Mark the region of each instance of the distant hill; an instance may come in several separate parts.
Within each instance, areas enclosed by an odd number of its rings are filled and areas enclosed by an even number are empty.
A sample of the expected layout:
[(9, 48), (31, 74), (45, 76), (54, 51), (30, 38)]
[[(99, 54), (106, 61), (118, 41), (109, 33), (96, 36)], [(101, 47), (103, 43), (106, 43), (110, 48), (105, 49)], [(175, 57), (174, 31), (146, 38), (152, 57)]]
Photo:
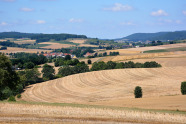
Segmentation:
[(0, 39), (7, 38), (30, 38), (35, 35), (39, 35), (37, 34), (31, 33), (27, 33), (13, 32), (0, 32)]
[(182, 40), (186, 39), (186, 31), (176, 31), (174, 32), (166, 32), (150, 33), (136, 33), (123, 38), (117, 39), (115, 40), (125, 40), (123, 39), (130, 41), (135, 41), (133, 42), (140, 41), (144, 41), (151, 40), (149, 41), (156, 40), (160, 40), (164, 41), (171, 40)]
[(69, 39), (67, 38), (86, 38), (88, 37), (84, 35), (68, 34), (43, 34), (39, 33), (41, 34), (37, 33), (28, 33), (12, 32), (1, 32), (0, 35), (0, 39), (7, 38), (28, 38), (35, 39), (37, 43), (38, 42), (46, 42), (50, 40), (51, 39), (53, 39), (57, 41)]

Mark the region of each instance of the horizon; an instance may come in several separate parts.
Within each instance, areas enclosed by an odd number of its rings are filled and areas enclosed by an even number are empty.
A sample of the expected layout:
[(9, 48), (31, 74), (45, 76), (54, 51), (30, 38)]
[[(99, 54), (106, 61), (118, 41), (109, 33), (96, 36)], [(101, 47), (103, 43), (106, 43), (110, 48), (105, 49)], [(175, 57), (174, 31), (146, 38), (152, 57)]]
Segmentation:
[(186, 11), (185, 7), (186, 5), (186, 1), (182, 0), (177, 1), (175, 0), (154, 1), (142, 0), (128, 0), (124, 1), (120, 0), (115, 1), (115, 0), (90, 1), (82, 0), (76, 1), (68, 0), (70, 1), (50, 0), (27, 0), (23, 1), (19, 0), (0, 0), (0, 4), (3, 6), (0, 9), (0, 32), (8, 32), (12, 31), (19, 32), (29, 32), (34, 33), (55, 34), (64, 33), (71, 34), (86, 35), (87, 37), (103, 39), (113, 39), (122, 38), (135, 33), (150, 33), (165, 32), (184, 31), (186, 26), (184, 23), (186, 19)]

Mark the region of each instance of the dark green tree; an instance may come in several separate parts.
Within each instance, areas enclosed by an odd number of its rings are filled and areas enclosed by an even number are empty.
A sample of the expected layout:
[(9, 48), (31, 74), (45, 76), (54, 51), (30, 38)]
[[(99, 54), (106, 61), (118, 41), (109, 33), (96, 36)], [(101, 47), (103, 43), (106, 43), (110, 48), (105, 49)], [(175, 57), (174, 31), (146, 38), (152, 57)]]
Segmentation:
[(124, 68), (124, 63), (122, 62), (118, 63), (116, 63), (115, 69), (120, 69)]
[(34, 63), (32, 62), (28, 62), (24, 64), (25, 68), (28, 69), (33, 69), (34, 67)]
[(47, 64), (46, 63), (43, 67), (42, 74), (43, 72), (43, 79), (48, 80), (50, 80), (54, 78), (55, 72), (54, 67)]
[(116, 62), (110, 61), (108, 61), (107, 64), (107, 69), (114, 69), (116, 66)]
[(24, 85), (29, 85), (31, 83), (35, 83), (39, 82), (39, 78), (40, 74), (38, 70), (36, 69), (38, 68), (36, 68), (27, 70), (26, 71), (22, 73), (26, 73), (24, 75), (26, 79), (25, 82), (26, 84)]
[(78, 59), (74, 59), (73, 61), (73, 65), (77, 65), (79, 62), (79, 60)]
[(90, 59), (86, 62), (89, 64), (93, 63), (92, 62)]
[(181, 91), (182, 95), (186, 95), (186, 81), (185, 81), (181, 83)]
[(59, 70), (58, 74), (64, 77), (70, 75), (74, 74), (74, 71), (68, 66), (64, 66), (66, 67), (61, 67)]
[(136, 86), (134, 92), (135, 98), (142, 98), (142, 88), (140, 86)]
[(92, 66), (91, 71), (95, 71), (108, 69), (107, 68), (107, 64), (105, 62), (101, 61), (100, 62), (96, 63), (98, 62), (94, 62)]
[(107, 52), (105, 52), (104, 51), (103, 56), (107, 56)]
[(65, 58), (65, 60), (71, 60), (71, 56), (70, 55), (66, 55)]
[(18, 63), (17, 67), (22, 69), (23, 67), (24, 66), (20, 63)]
[(12, 70), (12, 66), (10, 61), (4, 54), (0, 54), (0, 100), (5, 99), (11, 95), (11, 94), (15, 94), (16, 88), (17, 85), (21, 83), (20, 80), (20, 79), (18, 75), (15, 71)]

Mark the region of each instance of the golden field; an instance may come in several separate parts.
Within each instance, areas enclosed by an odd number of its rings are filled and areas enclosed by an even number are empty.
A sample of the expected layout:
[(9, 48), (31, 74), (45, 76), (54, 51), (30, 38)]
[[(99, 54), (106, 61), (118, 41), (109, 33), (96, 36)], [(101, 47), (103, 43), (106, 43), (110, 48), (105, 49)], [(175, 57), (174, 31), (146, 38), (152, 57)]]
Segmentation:
[[(102, 60), (106, 62), (112, 60), (112, 61), (123, 62), (131, 60), (137, 62), (155, 61), (161, 64), (162, 68), (144, 68), (122, 69), (107, 70), (90, 72), (72, 75), (65, 77), (49, 81), (28, 86), (22, 94), (22, 98), (18, 101), (26, 101), (29, 103), (9, 103), (5, 102), (0, 103), (0, 122), (14, 122), (31, 123), (29, 122), (40, 123), (42, 122), (47, 123), (65, 123), (69, 124), (100, 123), (106, 124), (109, 123), (118, 124), (122, 123), (131, 124), (137, 124), (146, 123), (155, 124), (186, 123), (186, 95), (181, 95), (180, 88), (182, 81), (186, 81), (186, 52), (180, 51), (176, 52), (156, 53), (143, 53), (147, 48), (128, 49), (120, 50), (123, 55), (100, 58), (93, 58), (92, 61), (100, 61)], [(143, 91), (143, 98), (137, 99), (134, 98), (134, 90), (136, 86), (141, 86)], [(184, 47), (185, 44), (175, 44), (175, 48), (179, 47)], [(165, 48), (174, 48), (171, 44), (166, 46), (160, 46)], [(156, 49), (160, 49), (160, 47), (156, 47), (148, 48), (148, 50)], [(56, 103), (68, 103), (63, 106), (60, 106)], [(87, 61), (87, 59), (82, 59), (79, 61)], [(38, 102), (33, 104), (29, 102)], [(56, 72), (59, 68), (55, 68)], [(83, 104), (82, 106), (78, 104)]]
[(37, 41), (35, 40), (17, 40), (12, 42), (15, 42), (13, 43), (22, 44), (33, 44)]
[(38, 44), (51, 44), (49, 46), (41, 47), (39, 48), (53, 49), (58, 49), (72, 47), (76, 45), (67, 44), (63, 44), (50, 42), (43, 42)]
[(38, 49), (27, 49), (23, 48), (11, 47), (7, 47), (7, 50), (0, 50), (0, 52), (5, 53), (16, 53), (20, 52), (33, 53), (37, 53), (37, 52), (41, 53), (42, 51), (45, 52), (49, 52), (47, 53), (52, 52), (52, 50), (48, 50)]
[[(108, 70), (91, 72), (73, 75), (39, 84), (35, 84), (30, 86), (23, 94), (23, 100), (30, 101), (44, 102), (71, 103), (95, 104), (104, 105), (118, 100), (122, 100), (118, 103), (112, 104), (113, 105), (127, 107), (134, 107), (145, 108), (158, 109), (177, 110), (177, 109), (181, 110), (186, 111), (186, 100), (181, 102), (185, 102), (185, 104), (180, 104), (179, 101), (184, 98), (178, 96), (182, 93), (180, 93), (180, 85), (182, 81), (186, 80), (185, 74), (186, 72), (186, 56), (180, 54), (176, 55), (169, 55), (169, 57), (154, 58), (148, 59), (136, 59), (135, 62), (157, 61), (159, 63), (164, 67), (160, 68), (148, 68), (124, 69)], [(159, 107), (152, 103), (148, 106), (143, 103), (140, 105), (134, 105), (127, 101), (131, 100), (135, 101), (133, 93), (134, 88), (138, 85), (142, 87), (143, 91), (143, 95), (144, 99), (152, 98), (161, 99), (156, 101)], [(175, 102), (169, 102), (165, 100), (160, 106), (159, 103), (166, 96)], [(163, 104), (168, 107), (161, 107)], [(177, 98), (180, 100), (173, 100)], [(170, 106), (167, 104), (171, 104)], [(174, 106), (171, 105), (175, 104)]]
[(67, 41), (75, 43), (83, 44), (86, 40), (87, 39), (80, 39), (76, 38), (78, 39), (68, 39)]
[(66, 106), (52, 105), (32, 104), (0, 103), (1, 112), (0, 115), (0, 123), (55, 123), (76, 124), (98, 124), (96, 123), (106, 124), (110, 123), (115, 124), (140, 124), (144, 123), (159, 124), (165, 123), (164, 124), (178, 123), (180, 124), (186, 122), (186, 117), (184, 114), (174, 113), (157, 112), (140, 110), (134, 109), (135, 110), (124, 108), (118, 108), (106, 107), (86, 106), (80, 105), (82, 106), (77, 107), (74, 105)]

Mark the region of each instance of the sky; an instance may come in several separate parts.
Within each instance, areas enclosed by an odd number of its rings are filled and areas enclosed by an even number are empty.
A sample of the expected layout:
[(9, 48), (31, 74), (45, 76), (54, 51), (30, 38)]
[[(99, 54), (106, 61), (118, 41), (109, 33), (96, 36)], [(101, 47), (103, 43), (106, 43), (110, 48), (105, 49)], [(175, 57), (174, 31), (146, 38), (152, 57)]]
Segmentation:
[(152, 33), (164, 31), (175, 31), (186, 30), (186, 0), (0, 0), (0, 32), (15, 31), (19, 32), (32, 33), (66, 33), (84, 35), (94, 38), (111, 39), (124, 37), (134, 33)]

